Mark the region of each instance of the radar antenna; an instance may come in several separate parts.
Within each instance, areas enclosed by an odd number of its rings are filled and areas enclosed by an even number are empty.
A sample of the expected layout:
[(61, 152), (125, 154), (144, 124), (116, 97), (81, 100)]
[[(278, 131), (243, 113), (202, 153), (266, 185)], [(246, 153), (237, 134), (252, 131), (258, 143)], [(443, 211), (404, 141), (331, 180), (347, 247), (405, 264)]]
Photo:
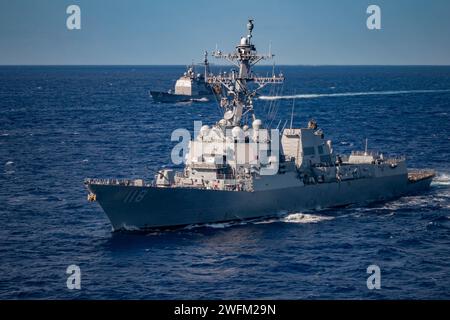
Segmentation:
[[(273, 74), (271, 77), (259, 77), (254, 74), (251, 69), (253, 66), (262, 60), (272, 59), (274, 56), (272, 53), (263, 55), (257, 53), (255, 46), (251, 42), (252, 34), (254, 27), (254, 19), (249, 19), (247, 24), (248, 34), (246, 37), (242, 37), (234, 53), (225, 54), (216, 49), (212, 54), (216, 59), (224, 59), (235, 65), (240, 70), (236, 73), (232, 72), (229, 74), (221, 74), (207, 77), (207, 82), (211, 85), (220, 85), (224, 87), (228, 97), (222, 97), (221, 105), (224, 109), (223, 112), (227, 114), (227, 126), (240, 126), (243, 116), (251, 112), (253, 115), (253, 121), (255, 118), (253, 107), (253, 99), (257, 92), (269, 84), (280, 84), (284, 82), (284, 76), (281, 74), (277, 76)], [(256, 84), (256, 88), (249, 88), (250, 83)]]

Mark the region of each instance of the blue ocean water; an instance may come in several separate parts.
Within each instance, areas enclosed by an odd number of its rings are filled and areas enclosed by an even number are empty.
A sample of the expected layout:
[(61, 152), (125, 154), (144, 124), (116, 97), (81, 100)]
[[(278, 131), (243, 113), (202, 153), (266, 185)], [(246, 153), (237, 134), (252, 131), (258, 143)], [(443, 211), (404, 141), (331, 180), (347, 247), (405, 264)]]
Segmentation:
[[(87, 202), (83, 181), (85, 177), (151, 178), (156, 169), (170, 162), (170, 152), (175, 143), (170, 141), (170, 133), (177, 128), (193, 129), (193, 120), (214, 123), (220, 116), (216, 103), (154, 104), (148, 94), (149, 89), (166, 90), (173, 86), (175, 79), (184, 71), (184, 67), (0, 67), (0, 299), (7, 299), (267, 299), (450, 299), (450, 67), (281, 67), (287, 82), (282, 88), (267, 91), (266, 95), (296, 96), (294, 126), (303, 125), (311, 118), (316, 119), (328, 138), (333, 140), (335, 150), (341, 153), (363, 148), (365, 138), (369, 138), (369, 149), (391, 154), (406, 154), (410, 168), (434, 168), (438, 174), (429, 192), (373, 206), (313, 212), (295, 212), (277, 219), (238, 223), (192, 226), (181, 230), (143, 234), (113, 233), (105, 215), (97, 204)], [(275, 125), (290, 118), (292, 98), (276, 100), (259, 99), (256, 103), (257, 112)], [(81, 290), (69, 290), (66, 286), (66, 267), (72, 264), (79, 265), (82, 273)], [(377, 264), (381, 270), (381, 290), (367, 290), (367, 266)], [(263, 68), (257, 70), (263, 74), (271, 70)]]

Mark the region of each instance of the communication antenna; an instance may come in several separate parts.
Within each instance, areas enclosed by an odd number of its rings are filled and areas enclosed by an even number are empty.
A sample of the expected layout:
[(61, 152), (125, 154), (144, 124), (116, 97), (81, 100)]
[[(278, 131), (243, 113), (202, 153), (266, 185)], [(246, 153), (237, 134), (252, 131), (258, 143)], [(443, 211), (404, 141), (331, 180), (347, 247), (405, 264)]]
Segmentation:
[(249, 38), (252, 38), (252, 33), (254, 26), (253, 21), (255, 20), (251, 18), (250, 19), (249, 17), (247, 26), (249, 33)]
[(278, 129), (281, 123), (282, 119), (280, 119), (276, 128), (277, 129)]
[(287, 119), (284, 123), (284, 124), (281, 131), (279, 132), (283, 133), (287, 123)]

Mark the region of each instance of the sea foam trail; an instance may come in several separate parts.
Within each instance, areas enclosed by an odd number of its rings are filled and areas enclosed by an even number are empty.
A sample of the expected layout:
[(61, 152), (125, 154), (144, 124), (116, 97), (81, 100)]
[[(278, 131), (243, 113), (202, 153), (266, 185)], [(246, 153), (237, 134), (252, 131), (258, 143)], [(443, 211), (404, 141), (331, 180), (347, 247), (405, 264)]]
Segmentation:
[(438, 173), (438, 175), (433, 179), (432, 184), (433, 185), (449, 186), (450, 184), (450, 174), (446, 173)]
[(292, 213), (294, 214), (290, 214), (282, 219), (283, 222), (292, 223), (306, 223), (304, 224), (311, 223), (317, 223), (323, 221), (331, 220), (335, 218), (332, 217), (319, 215), (310, 214), (298, 213)]
[(412, 94), (437, 93), (443, 93), (450, 92), (450, 89), (443, 90), (414, 90), (392, 91), (379, 91), (357, 92), (331, 93), (319, 94), (298, 94), (294, 95), (272, 96), (260, 96), (259, 99), (264, 100), (272, 100), (295, 99), (311, 99), (327, 97), (347, 97), (358, 96), (381, 95), (389, 95)]
[(282, 222), (285, 223), (298, 223), (302, 224), (315, 223), (334, 219), (334, 217), (318, 215), (302, 213), (293, 213), (286, 215), (280, 215), (279, 217), (275, 217), (267, 219), (263, 218), (259, 219), (248, 220), (242, 221), (235, 221), (220, 223), (199, 224), (195, 224), (184, 227), (183, 229), (188, 230), (205, 227), (209, 228), (218, 229), (222, 229), (237, 226), (248, 225), (252, 225), (278, 223)]

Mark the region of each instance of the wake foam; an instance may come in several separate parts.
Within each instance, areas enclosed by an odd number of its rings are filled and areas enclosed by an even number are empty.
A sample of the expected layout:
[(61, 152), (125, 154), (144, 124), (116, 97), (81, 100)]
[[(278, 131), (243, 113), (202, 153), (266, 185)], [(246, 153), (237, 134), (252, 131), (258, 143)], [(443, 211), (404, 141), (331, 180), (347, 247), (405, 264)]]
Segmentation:
[(292, 213), (294, 214), (290, 214), (282, 219), (283, 222), (290, 223), (305, 223), (303, 224), (312, 223), (317, 223), (322, 221), (326, 221), (334, 219), (334, 217), (317, 215), (300, 213)]
[(182, 229), (189, 230), (200, 228), (205, 228), (222, 229), (236, 226), (247, 225), (251, 225), (279, 223), (298, 223), (302, 224), (315, 223), (334, 219), (334, 217), (317, 215), (312, 214), (298, 213), (294, 213), (286, 215), (285, 214), (278, 217), (257, 219), (241, 221), (235, 221), (220, 223), (198, 224), (188, 225)]
[(331, 93), (319, 94), (298, 94), (294, 95), (272, 96), (261, 96), (257, 99), (266, 100), (272, 100), (295, 99), (311, 99), (327, 97), (346, 97), (359, 96), (382, 95), (389, 95), (412, 94), (437, 93), (441, 93), (450, 92), (450, 88), (445, 90), (414, 90), (392, 91), (379, 91), (357, 92)]
[(139, 227), (131, 225), (127, 225), (125, 224), (123, 225), (121, 230), (123, 231), (130, 232), (137, 232), (142, 231)]
[(193, 99), (192, 100), (192, 101), (197, 102), (209, 102), (209, 99), (205, 97), (201, 97), (203, 98)]
[(433, 185), (442, 186), (449, 186), (450, 184), (450, 174), (444, 173), (438, 173), (438, 174), (433, 180), (431, 184)]
[(222, 229), (234, 226), (243, 225), (253, 223), (250, 221), (230, 221), (232, 222), (215, 223), (199, 224), (195, 224), (189, 225), (183, 228), (183, 229), (188, 230), (199, 228), (205, 228), (203, 227), (217, 229)]

